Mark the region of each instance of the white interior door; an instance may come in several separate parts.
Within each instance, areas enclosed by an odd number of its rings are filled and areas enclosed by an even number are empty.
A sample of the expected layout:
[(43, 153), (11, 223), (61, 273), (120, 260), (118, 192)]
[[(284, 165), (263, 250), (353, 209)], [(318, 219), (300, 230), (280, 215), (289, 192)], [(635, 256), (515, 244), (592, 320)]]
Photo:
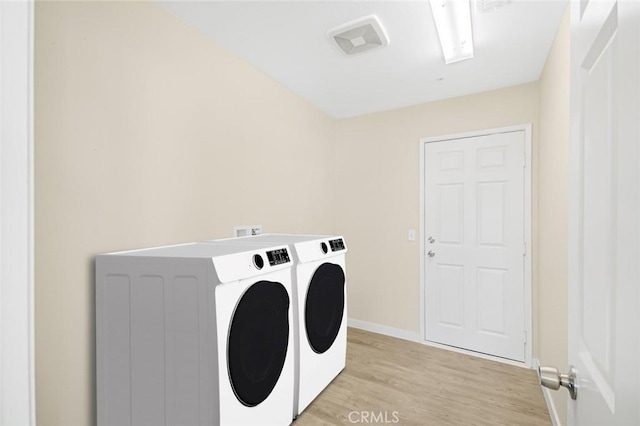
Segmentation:
[(640, 260), (638, 245), (640, 228), (639, 191), (639, 159), (640, 94), (639, 83), (640, 13), (637, 1), (584, 0), (572, 2), (571, 36), (572, 64), (570, 201), (569, 238), (569, 363), (575, 367), (577, 382), (577, 400), (569, 400), (568, 423), (575, 425), (640, 425), (640, 371), (638, 367), (640, 326), (638, 312), (640, 308), (638, 271)]
[(525, 299), (524, 295), (525, 215), (525, 131), (515, 131), (425, 144), (425, 170), (425, 239), (424, 244), (425, 260), (425, 338), (430, 341), (519, 361), (525, 361)]

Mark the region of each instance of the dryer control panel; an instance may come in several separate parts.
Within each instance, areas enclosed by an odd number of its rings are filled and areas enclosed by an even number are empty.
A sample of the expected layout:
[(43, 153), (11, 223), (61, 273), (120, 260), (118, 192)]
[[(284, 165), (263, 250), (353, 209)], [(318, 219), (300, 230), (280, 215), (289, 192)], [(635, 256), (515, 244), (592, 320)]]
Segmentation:
[(339, 250), (344, 250), (345, 248), (344, 242), (342, 238), (337, 238), (339, 239), (330, 240), (329, 242), (331, 249), (332, 252), (341, 251)]
[(273, 266), (291, 262), (290, 261), (290, 257), (288, 252), (286, 248), (279, 249), (266, 252), (270, 265)]

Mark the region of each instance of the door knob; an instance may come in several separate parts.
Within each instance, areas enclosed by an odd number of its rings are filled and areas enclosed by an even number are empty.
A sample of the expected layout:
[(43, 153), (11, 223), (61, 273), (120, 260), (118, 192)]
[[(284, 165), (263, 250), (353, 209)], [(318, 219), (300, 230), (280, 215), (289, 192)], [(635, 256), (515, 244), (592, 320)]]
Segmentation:
[(427, 253), (428, 257), (432, 257), (431, 258), (435, 256), (435, 252), (431, 251), (430, 251)]
[(431, 245), (432, 244), (435, 242), (435, 239), (431, 236), (428, 237), (428, 241)]
[(575, 368), (571, 366), (568, 373), (566, 374), (559, 373), (555, 367), (540, 366), (538, 370), (539, 371), (540, 381), (541, 385), (553, 390), (558, 390), (561, 386), (567, 388), (573, 401), (577, 398), (577, 393), (576, 372)]

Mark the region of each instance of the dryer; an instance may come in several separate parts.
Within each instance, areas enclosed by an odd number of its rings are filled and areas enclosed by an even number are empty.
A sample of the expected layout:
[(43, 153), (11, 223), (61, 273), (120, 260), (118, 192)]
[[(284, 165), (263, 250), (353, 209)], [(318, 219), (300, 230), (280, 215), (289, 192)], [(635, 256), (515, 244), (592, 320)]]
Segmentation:
[(287, 425), (291, 423), (291, 406), (294, 396), (294, 365), (291, 269), (292, 263), (289, 249), (285, 244), (259, 248), (192, 243), (180, 245), (100, 255), (96, 259), (97, 416), (99, 426), (176, 424), (185, 425)]
[(294, 312), (296, 364), (295, 398), (293, 405), (293, 418), (298, 416), (330, 383), (346, 366), (347, 326), (346, 254), (347, 248), (343, 236), (329, 236), (286, 234), (261, 234), (263, 235), (212, 241), (219, 244), (249, 244), (255, 246), (259, 244), (288, 244), (295, 261), (293, 272), (293, 304), (297, 307)]

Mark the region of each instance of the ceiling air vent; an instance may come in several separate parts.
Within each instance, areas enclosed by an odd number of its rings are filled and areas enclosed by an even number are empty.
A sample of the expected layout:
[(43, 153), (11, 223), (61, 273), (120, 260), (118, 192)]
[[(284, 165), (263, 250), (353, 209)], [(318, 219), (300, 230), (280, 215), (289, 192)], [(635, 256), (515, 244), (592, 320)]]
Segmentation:
[(374, 48), (388, 45), (389, 41), (387, 36), (378, 18), (374, 15), (370, 15), (341, 25), (328, 31), (328, 35), (332, 38), (341, 51), (348, 55), (360, 53)]

